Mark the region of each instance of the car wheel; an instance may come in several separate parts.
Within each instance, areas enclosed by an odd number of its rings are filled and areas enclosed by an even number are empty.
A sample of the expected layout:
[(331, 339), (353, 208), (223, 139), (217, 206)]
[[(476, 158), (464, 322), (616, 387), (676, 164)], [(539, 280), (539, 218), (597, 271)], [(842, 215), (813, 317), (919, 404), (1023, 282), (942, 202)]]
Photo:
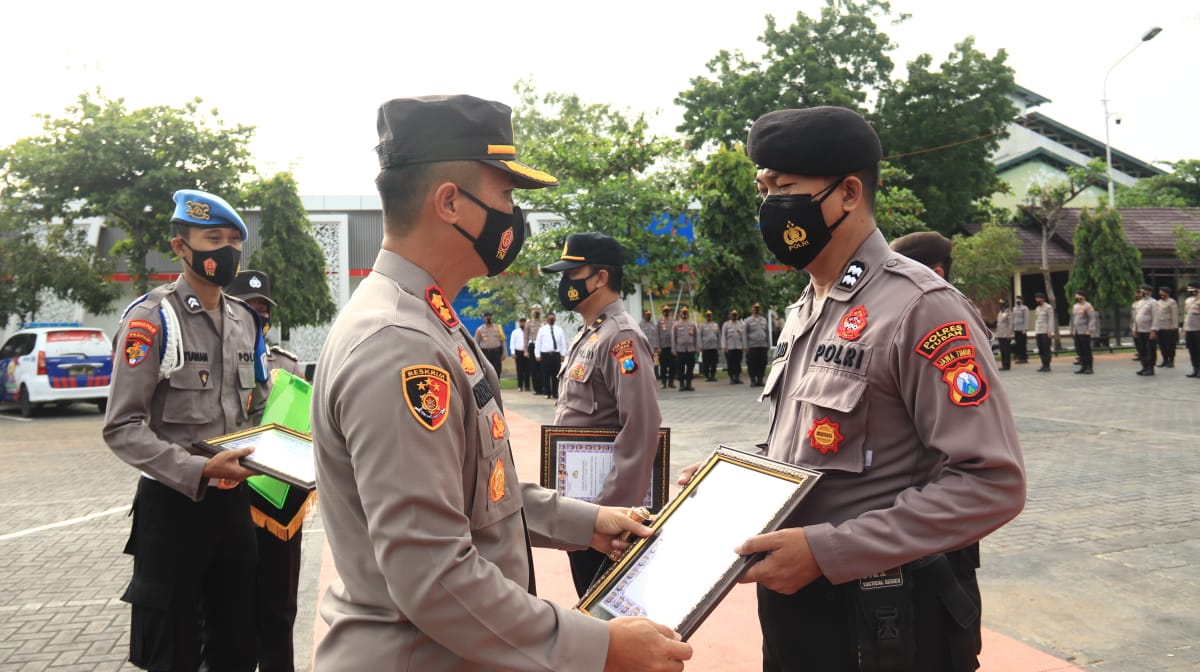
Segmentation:
[(29, 397), (28, 389), (23, 385), (22, 385), (19, 390), (18, 402), (21, 416), (28, 419), (34, 415), (35, 408)]
[(98, 409), (101, 414), (105, 414), (107, 407), (107, 399), (102, 399), (97, 402)]

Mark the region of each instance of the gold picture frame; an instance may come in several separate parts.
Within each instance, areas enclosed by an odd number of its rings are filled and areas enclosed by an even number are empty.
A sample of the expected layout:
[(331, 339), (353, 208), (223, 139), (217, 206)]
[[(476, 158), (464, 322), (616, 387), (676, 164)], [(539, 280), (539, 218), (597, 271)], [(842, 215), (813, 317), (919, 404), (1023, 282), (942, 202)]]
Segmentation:
[[(541, 486), (557, 491), (561, 495), (585, 501), (594, 501), (612, 465), (612, 452), (619, 429), (611, 427), (579, 427), (550, 425), (541, 427)], [(653, 511), (660, 511), (668, 496), (670, 469), (670, 428), (662, 427), (658, 433), (658, 443), (654, 460), (650, 486), (644, 501), (632, 505), (644, 506)]]
[(272, 423), (193, 443), (195, 447), (213, 455), (225, 450), (231, 450), (246, 447), (254, 447), (255, 451), (240, 461), (247, 468), (273, 477), (306, 490), (314, 490), (316, 486), (315, 464), (311, 436), (284, 426)]

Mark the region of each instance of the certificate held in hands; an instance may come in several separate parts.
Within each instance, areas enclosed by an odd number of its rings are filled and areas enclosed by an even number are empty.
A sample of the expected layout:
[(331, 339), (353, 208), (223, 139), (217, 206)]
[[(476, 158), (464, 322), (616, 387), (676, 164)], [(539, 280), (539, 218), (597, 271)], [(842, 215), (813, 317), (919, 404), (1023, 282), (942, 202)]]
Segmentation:
[(254, 447), (254, 452), (241, 460), (245, 467), (273, 477), (306, 490), (313, 490), (316, 486), (315, 464), (311, 436), (277, 424), (269, 424), (193, 443), (196, 447), (214, 455), (222, 451), (250, 447)]

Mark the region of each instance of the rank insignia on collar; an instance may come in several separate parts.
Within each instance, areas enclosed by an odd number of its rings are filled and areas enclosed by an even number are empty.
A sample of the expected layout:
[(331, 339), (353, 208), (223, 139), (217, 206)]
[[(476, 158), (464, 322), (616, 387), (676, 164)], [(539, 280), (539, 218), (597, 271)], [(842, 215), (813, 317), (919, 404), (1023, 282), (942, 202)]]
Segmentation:
[(494, 440), (503, 440), (507, 435), (506, 423), (500, 413), (496, 412), (491, 414), (491, 434)]
[(441, 289), (435, 285), (431, 285), (426, 290), (425, 294), (427, 302), (435, 314), (448, 330), (452, 330), (459, 325), (459, 320), (453, 309), (446, 301), (443, 293)]
[(460, 362), (465, 373), (469, 376), (474, 375), (477, 371), (477, 366), (475, 361), (463, 346), (458, 346), (458, 351)]
[(947, 383), (951, 402), (958, 406), (980, 406), (986, 399), (989, 392), (988, 384), (978, 369), (978, 365), (974, 359), (967, 359), (948, 367), (943, 373), (942, 380)]
[(837, 453), (844, 438), (840, 431), (840, 424), (827, 417), (819, 419), (815, 420), (812, 426), (807, 433), (810, 445), (822, 454)]
[(444, 424), (448, 416), (451, 393), (448, 372), (438, 367), (421, 365), (402, 368), (401, 373), (407, 404), (413, 415), (423, 427), (430, 431), (436, 431)]
[(186, 305), (189, 310), (195, 311), (200, 309), (201, 305), (197, 297), (190, 295), (186, 297), (185, 302)]
[(490, 476), (488, 486), (489, 498), (492, 503), (496, 503), (503, 499), (506, 493), (506, 486), (505, 482), (506, 478), (504, 463), (503, 459), (497, 459)]
[(867, 313), (865, 306), (861, 305), (854, 308), (842, 317), (837, 332), (842, 339), (853, 341), (858, 339), (867, 325)]
[(842, 276), (837, 286), (842, 289), (849, 290), (853, 289), (866, 271), (866, 267), (864, 263), (858, 260), (854, 260), (845, 268)]

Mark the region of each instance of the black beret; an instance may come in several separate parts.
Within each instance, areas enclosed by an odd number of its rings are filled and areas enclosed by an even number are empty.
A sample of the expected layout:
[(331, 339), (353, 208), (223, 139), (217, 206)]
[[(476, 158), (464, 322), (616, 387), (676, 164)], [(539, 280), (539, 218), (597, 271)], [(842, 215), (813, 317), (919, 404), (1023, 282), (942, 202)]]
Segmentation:
[(1158, 291), (1170, 295), (1173, 293), (1171, 288), (1168, 286), (1159, 286)]
[(1140, 289), (1147, 291), (1153, 291), (1153, 287), (1149, 284), (1143, 283), (1140, 287)]
[(952, 243), (950, 239), (940, 233), (932, 231), (921, 231), (907, 234), (892, 241), (890, 245), (891, 249), (896, 252), (930, 267), (951, 257)]
[(1036, 292), (1035, 294), (1035, 298), (1040, 298), (1045, 299), (1046, 295), (1042, 292)]
[(254, 270), (246, 270), (238, 272), (234, 279), (224, 290), (225, 294), (244, 300), (255, 298), (260, 298), (265, 300), (273, 306), (278, 304), (271, 298), (270, 278), (265, 272)]
[(535, 188), (558, 185), (557, 178), (517, 161), (511, 118), (511, 108), (504, 104), (467, 95), (452, 95), (392, 99), (379, 107), (377, 125), (380, 140), (376, 149), (382, 169), (428, 163), (458, 161), (480, 161), (513, 175), (518, 187)]
[(767, 113), (754, 122), (747, 139), (746, 150), (750, 159), (760, 167), (785, 173), (810, 176), (835, 176), (844, 175), (875, 166), (882, 158), (881, 142), (874, 129), (861, 115), (847, 108), (823, 106), (811, 108), (779, 110)]
[(1187, 288), (1190, 290), (1200, 289), (1200, 282), (1192, 281), (1187, 284)]
[(1074, 294), (1083, 298), (1086, 299), (1088, 298), (1086, 291), (1082, 290), (1076, 290)]
[(624, 250), (620, 243), (613, 238), (600, 232), (591, 231), (571, 234), (567, 238), (558, 262), (542, 267), (542, 273), (553, 273), (573, 269), (588, 264), (593, 264), (618, 267), (623, 266), (625, 255)]

